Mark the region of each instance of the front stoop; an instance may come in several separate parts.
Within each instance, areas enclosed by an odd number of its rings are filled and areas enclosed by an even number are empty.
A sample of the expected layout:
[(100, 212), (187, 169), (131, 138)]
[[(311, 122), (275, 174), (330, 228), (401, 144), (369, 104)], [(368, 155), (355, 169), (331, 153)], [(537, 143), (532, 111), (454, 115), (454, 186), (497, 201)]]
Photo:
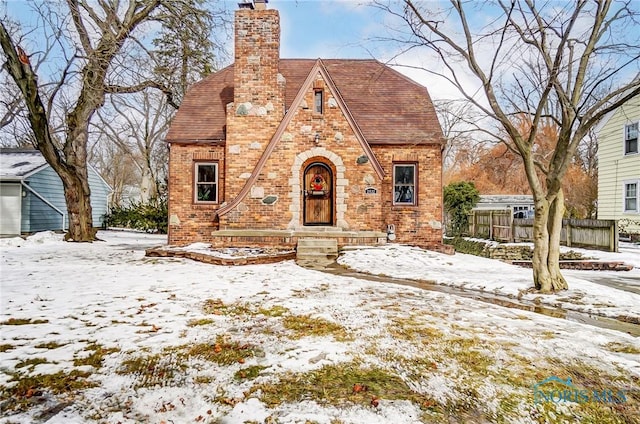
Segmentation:
[(296, 248), (300, 239), (336, 239), (339, 248), (346, 246), (360, 246), (364, 245), (373, 246), (386, 244), (387, 235), (385, 232), (371, 231), (354, 231), (333, 227), (312, 226), (314, 227), (303, 227), (296, 229), (281, 230), (263, 229), (231, 229), (212, 231), (211, 236), (212, 245), (220, 247), (264, 247), (269, 246), (281, 248)]
[(334, 261), (338, 256), (338, 243), (336, 238), (299, 238), (297, 243), (296, 254), (296, 262), (301, 265), (306, 266), (325, 266)]

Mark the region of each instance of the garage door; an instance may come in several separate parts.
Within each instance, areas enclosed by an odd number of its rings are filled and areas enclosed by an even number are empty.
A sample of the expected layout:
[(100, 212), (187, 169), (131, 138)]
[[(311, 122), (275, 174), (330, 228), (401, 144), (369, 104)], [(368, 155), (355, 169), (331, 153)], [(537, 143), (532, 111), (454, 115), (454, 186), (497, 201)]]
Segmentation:
[(0, 184), (0, 235), (4, 236), (11, 235), (19, 235), (21, 228), (21, 192), (22, 192), (20, 184), (5, 184)]

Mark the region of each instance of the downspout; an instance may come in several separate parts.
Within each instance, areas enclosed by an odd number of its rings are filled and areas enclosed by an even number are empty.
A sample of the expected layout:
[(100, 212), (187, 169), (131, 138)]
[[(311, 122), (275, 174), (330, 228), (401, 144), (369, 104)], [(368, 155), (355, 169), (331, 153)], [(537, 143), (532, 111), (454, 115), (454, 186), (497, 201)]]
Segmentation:
[(51, 208), (60, 214), (62, 219), (62, 230), (64, 231), (66, 228), (66, 217), (63, 211), (58, 208), (47, 200), (34, 190), (30, 187), (23, 181), (20, 181), (22, 186), (23, 187), (33, 194)]

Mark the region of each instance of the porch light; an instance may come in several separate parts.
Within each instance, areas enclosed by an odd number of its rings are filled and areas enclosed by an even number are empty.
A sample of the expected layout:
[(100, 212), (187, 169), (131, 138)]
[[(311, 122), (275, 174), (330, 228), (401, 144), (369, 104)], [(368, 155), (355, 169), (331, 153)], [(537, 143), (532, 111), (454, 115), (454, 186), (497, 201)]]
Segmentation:
[(319, 144), (320, 138), (320, 137), (319, 133), (316, 133), (314, 139), (315, 143), (318, 144)]

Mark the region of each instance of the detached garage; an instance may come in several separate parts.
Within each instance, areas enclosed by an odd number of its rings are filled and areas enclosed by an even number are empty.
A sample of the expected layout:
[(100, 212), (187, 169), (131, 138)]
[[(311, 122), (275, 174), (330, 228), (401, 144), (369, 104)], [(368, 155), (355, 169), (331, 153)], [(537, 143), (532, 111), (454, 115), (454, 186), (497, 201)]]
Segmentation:
[[(68, 218), (62, 182), (51, 166), (47, 164), (40, 152), (36, 150), (12, 149), (0, 149), (0, 236), (11, 236), (48, 230), (68, 230)], [(108, 212), (108, 196), (111, 190), (109, 186), (91, 166), (89, 166), (89, 183), (91, 191), (91, 201), (94, 226), (101, 226), (104, 214)]]

